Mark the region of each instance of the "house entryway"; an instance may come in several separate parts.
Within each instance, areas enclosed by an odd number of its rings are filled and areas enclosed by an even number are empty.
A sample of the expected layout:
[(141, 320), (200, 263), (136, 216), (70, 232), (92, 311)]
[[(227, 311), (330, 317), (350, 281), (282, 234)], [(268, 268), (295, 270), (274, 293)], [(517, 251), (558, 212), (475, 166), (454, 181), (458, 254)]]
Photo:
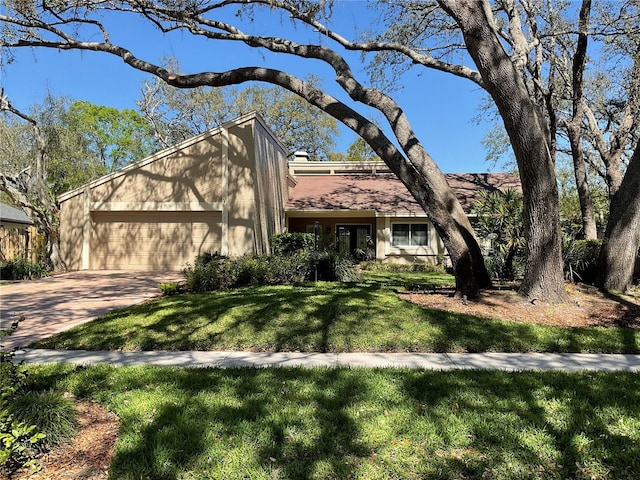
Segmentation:
[(357, 257), (365, 257), (375, 247), (371, 235), (371, 226), (364, 224), (353, 224), (351, 225), (336, 225), (336, 238), (338, 251), (343, 254), (351, 254)]

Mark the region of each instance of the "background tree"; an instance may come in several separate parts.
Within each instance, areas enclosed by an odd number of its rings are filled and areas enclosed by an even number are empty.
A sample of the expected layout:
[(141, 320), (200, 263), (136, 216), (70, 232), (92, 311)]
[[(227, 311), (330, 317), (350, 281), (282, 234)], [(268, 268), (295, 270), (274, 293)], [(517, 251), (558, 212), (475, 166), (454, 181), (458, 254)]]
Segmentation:
[[(0, 190), (10, 197), (13, 203), (24, 210), (31, 218), (38, 230), (44, 237), (46, 250), (53, 268), (59, 270), (65, 267), (59, 252), (58, 221), (58, 210), (55, 199), (47, 185), (47, 175), (46, 171), (48, 160), (45, 138), (36, 120), (15, 108), (4, 94), (4, 91), (0, 91), (0, 111), (13, 115), (25, 122), (32, 128), (34, 141), (32, 155), (22, 155), (20, 143), (6, 143), (2, 153), (10, 156), (3, 159), (0, 171)], [(10, 133), (10, 129), (2, 128), (4, 134)], [(21, 165), (15, 164), (14, 159), (25, 163)], [(8, 145), (16, 150), (5, 149)], [(18, 134), (24, 133), (20, 127)], [(26, 135), (19, 135), (24, 139)]]
[(129, 110), (118, 111), (112, 108), (98, 106), (48, 94), (41, 105), (34, 106), (29, 114), (16, 109), (6, 96), (2, 97), (0, 109), (4, 114), (0, 119), (0, 187), (11, 203), (23, 209), (34, 221), (39, 231), (44, 237), (48, 256), (54, 269), (61, 269), (65, 267), (59, 255), (58, 222), (59, 212), (56, 197), (60, 194), (97, 178), (120, 166), (148, 155), (156, 148), (148, 126), (136, 112)]
[(477, 221), (476, 228), (481, 238), (490, 239), (492, 251), (488, 259), (492, 267), (490, 271), (499, 278), (513, 280), (518, 276), (513, 264), (517, 257), (523, 261), (526, 243), (523, 222), (523, 211), (524, 205), (522, 195), (514, 190), (510, 189), (505, 191), (482, 192), (478, 201), (474, 204), (473, 213), (477, 214)]
[[(82, 126), (81, 122), (70, 117), (70, 110), (73, 100), (65, 96), (56, 97), (48, 92), (41, 103), (34, 105), (31, 109), (31, 114), (37, 122), (44, 137), (48, 157), (48, 161), (46, 170), (47, 182), (52, 194), (56, 196), (86, 183), (106, 173), (106, 167), (88, 150), (86, 137), (78, 127)], [(34, 140), (30, 139), (23, 144), (22, 150), (28, 156), (33, 149), (27, 147), (33, 144)]]
[(347, 149), (346, 160), (351, 162), (368, 161), (380, 161), (380, 159), (366, 142), (362, 138), (358, 137)]
[[(336, 120), (298, 96), (278, 86), (268, 87), (257, 85), (252, 85), (232, 95), (232, 107), (239, 115), (255, 110), (264, 115), (267, 123), (278, 137), (291, 152), (302, 150), (306, 151), (313, 160), (327, 160), (329, 153), (335, 149), (336, 139), (339, 132)], [(308, 76), (305, 81), (310, 85), (317, 88), (319, 84), (319, 79), (313, 76)]]
[(85, 101), (74, 101), (70, 105), (66, 115), (64, 127), (76, 133), (89, 157), (95, 159), (102, 167), (105, 172), (110, 173), (132, 162), (146, 157), (159, 148), (153, 138), (151, 130), (144, 118), (137, 111), (130, 109), (124, 109), (120, 110), (110, 107), (92, 104)]
[[(269, 87), (254, 85), (241, 89), (230, 87), (217, 88), (204, 86), (191, 89), (182, 89), (171, 86), (159, 79), (143, 82), (142, 97), (137, 103), (143, 115), (153, 127), (157, 141), (165, 147), (175, 144), (252, 111), (258, 111), (289, 151), (306, 150), (314, 160), (326, 160), (335, 147), (337, 136), (339, 132), (336, 120), (291, 92), (277, 86)], [(179, 62), (175, 59), (169, 59), (164, 67), (175, 72), (179, 71)], [(311, 76), (306, 80), (312, 85), (317, 86), (319, 80)]]

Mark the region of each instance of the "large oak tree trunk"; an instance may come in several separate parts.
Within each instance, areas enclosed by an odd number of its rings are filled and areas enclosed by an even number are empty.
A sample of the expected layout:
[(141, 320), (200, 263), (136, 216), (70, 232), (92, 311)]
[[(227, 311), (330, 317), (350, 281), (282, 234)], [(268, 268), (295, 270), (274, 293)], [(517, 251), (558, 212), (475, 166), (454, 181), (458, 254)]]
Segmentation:
[[(469, 220), (443, 174), (433, 160), (415, 138), (407, 125), (403, 128), (395, 127), (396, 137), (403, 146), (408, 158), (403, 157), (377, 127), (344, 105), (333, 103), (325, 105), (315, 96), (303, 91), (295, 91), (304, 98), (312, 99), (313, 104), (319, 107), (354, 130), (364, 139), (402, 182), (427, 214), (449, 253), (453, 267), (456, 284), (456, 297), (478, 298), (480, 289), (491, 287), (491, 282), (477, 238)], [(402, 111), (395, 111), (396, 118), (403, 117)]]
[(544, 116), (529, 94), (523, 76), (504, 49), (500, 41), (489, 4), (485, 2), (465, 0), (440, 0), (440, 4), (455, 20), (462, 31), (467, 49), (479, 70), (487, 90), (492, 97), (501, 115), (518, 163), (523, 189), (525, 230), (527, 238), (527, 263), (521, 293), (531, 299), (538, 299), (551, 302), (564, 302), (568, 298), (564, 287), (559, 218), (559, 204), (554, 162), (550, 150), (550, 137)]
[(609, 220), (599, 258), (598, 268), (599, 274), (598, 285), (605, 290), (620, 291), (624, 292), (630, 287), (633, 279), (634, 267), (640, 247), (640, 144), (637, 145), (622, 182), (611, 203)]

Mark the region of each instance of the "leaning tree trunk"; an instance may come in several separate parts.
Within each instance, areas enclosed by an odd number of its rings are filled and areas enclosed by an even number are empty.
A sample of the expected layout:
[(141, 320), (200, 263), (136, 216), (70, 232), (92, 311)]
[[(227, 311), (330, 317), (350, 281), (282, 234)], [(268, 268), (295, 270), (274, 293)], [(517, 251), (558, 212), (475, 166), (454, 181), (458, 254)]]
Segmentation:
[(543, 115), (529, 95), (522, 72), (518, 70), (501, 44), (488, 2), (440, 0), (440, 4), (455, 20), (462, 31), (467, 49), (476, 64), (488, 91), (492, 97), (501, 115), (518, 163), (524, 198), (524, 219), (527, 242), (527, 262), (521, 293), (532, 300), (537, 299), (557, 303), (567, 301), (567, 295), (564, 287), (559, 216), (559, 203), (554, 161), (550, 153), (550, 135)]
[(599, 274), (598, 286), (606, 290), (625, 292), (631, 285), (633, 278), (634, 268), (640, 248), (640, 144), (637, 144), (623, 180), (611, 203), (609, 220), (599, 258), (598, 267)]
[[(406, 159), (394, 149), (390, 150), (388, 140), (383, 136), (368, 128), (356, 129), (357, 133), (365, 140), (403, 183), (428, 215), (449, 254), (453, 266), (457, 297), (478, 298), (480, 288), (487, 288), (492, 285), (477, 238), (468, 218), (442, 172), (415, 135), (404, 112), (391, 98), (380, 92), (362, 88), (350, 91), (352, 98), (375, 107), (385, 115), (398, 141), (406, 155)], [(334, 107), (324, 110), (344, 122), (345, 115), (333, 115)]]
[(385, 162), (405, 185), (425, 211), (443, 242), (449, 254), (453, 267), (456, 286), (456, 297), (478, 298), (480, 289), (490, 287), (491, 282), (477, 238), (468, 218), (447, 182), (445, 177), (424, 151), (425, 159), (417, 165), (396, 162), (394, 158), (386, 158)]
[[(346, 106), (318, 95), (312, 95), (308, 92), (292, 89), (296, 93), (351, 128), (366, 141), (391, 170), (403, 183), (427, 214), (448, 251), (453, 266), (457, 297), (477, 298), (481, 288), (488, 288), (491, 283), (477, 238), (469, 220), (443, 174), (425, 150), (417, 141), (413, 142), (413, 134), (407, 124), (405, 129), (395, 126), (396, 137), (403, 146), (408, 158), (404, 157), (377, 126)], [(395, 113), (397, 118), (403, 118), (404, 114), (399, 109)]]

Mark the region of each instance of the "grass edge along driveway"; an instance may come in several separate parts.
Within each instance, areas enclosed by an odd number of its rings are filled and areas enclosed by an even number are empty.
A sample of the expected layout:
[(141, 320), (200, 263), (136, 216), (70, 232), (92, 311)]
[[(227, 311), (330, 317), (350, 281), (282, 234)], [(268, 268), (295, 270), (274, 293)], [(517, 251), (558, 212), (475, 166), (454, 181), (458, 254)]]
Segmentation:
[(188, 294), (162, 298), (136, 306), (112, 312), (94, 321), (36, 343), (35, 347), (98, 350), (230, 350), (343, 352), (347, 351), (450, 352), (569, 352), (592, 353), (640, 353), (640, 333), (637, 329), (592, 327), (570, 328), (534, 325), (471, 316), (422, 307), (403, 300), (390, 288), (373, 283), (346, 284), (332, 283), (319, 283), (296, 286), (263, 286), (201, 294)]

